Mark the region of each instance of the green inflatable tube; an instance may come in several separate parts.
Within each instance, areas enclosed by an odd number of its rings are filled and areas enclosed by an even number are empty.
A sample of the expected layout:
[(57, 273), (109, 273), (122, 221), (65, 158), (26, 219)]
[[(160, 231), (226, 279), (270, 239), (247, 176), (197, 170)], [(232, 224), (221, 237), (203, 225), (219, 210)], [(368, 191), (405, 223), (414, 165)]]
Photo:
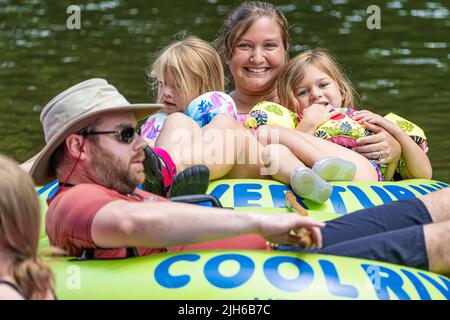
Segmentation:
[[(375, 183), (359, 182), (331, 182), (333, 189), (330, 199), (323, 204), (297, 197), (299, 203), (306, 209), (311, 211), (311, 215), (321, 220), (330, 220), (357, 210), (384, 204), (403, 199), (417, 197), (450, 186), (447, 184), (439, 181), (420, 179), (412, 179), (395, 182), (379, 182)], [(259, 211), (257, 210), (267, 211), (268, 207), (272, 211), (285, 212), (285, 191), (290, 189), (285, 185), (273, 180), (241, 179), (237, 180), (219, 180), (211, 182), (208, 192), (220, 200), (224, 207), (232, 207), (236, 209)]]
[[(450, 279), (430, 272), (391, 264), (353, 258), (299, 253), (268, 251), (218, 250), (159, 254), (142, 257), (124, 259), (80, 261), (71, 257), (46, 258), (56, 276), (56, 292), (59, 299), (178, 299), (182, 300), (199, 299), (341, 299), (402, 300), (450, 300)], [(325, 204), (318, 204), (299, 198), (299, 202), (317, 219), (329, 220), (362, 208), (378, 205), (405, 198), (415, 197), (449, 186), (445, 183), (429, 180), (406, 180), (398, 182), (375, 183), (333, 182), (333, 195)], [(209, 192), (219, 198), (223, 206), (244, 210), (271, 212), (285, 212), (284, 193), (288, 188), (284, 185), (270, 180), (219, 180), (211, 183)], [(46, 199), (56, 192), (56, 182), (37, 189), (44, 216), (47, 208)], [(48, 247), (48, 240), (42, 227), (40, 248)]]
[(450, 280), (442, 276), (423, 271), (390, 264), (351, 258), (301, 253), (233, 250), (221, 251), (186, 252), (173, 254), (159, 254), (143, 257), (101, 261), (80, 261), (58, 258), (49, 261), (56, 276), (57, 294), (59, 299), (178, 299), (182, 300), (199, 299), (344, 299), (392, 299), (411, 300), (450, 299)]

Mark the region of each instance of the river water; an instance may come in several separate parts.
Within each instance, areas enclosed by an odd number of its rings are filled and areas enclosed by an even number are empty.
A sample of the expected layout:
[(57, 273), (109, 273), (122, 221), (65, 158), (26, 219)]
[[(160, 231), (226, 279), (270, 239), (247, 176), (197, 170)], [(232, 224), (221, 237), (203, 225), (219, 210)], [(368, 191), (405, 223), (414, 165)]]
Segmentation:
[[(117, 87), (132, 102), (154, 102), (154, 95), (146, 86), (145, 69), (158, 49), (169, 43), (176, 33), (194, 34), (210, 41), (214, 40), (224, 17), (240, 1), (210, 0), (181, 0), (77, 1), (81, 15), (81, 29), (68, 30), (66, 22), (69, 16), (67, 9), (72, 1), (14, 0), (0, 0), (0, 152), (21, 161), (30, 157), (42, 148), (44, 141), (39, 116), (43, 106), (57, 93), (78, 82), (93, 77), (104, 77)], [(283, 11), (291, 24), (292, 49), (291, 56), (307, 48), (324, 47), (332, 51), (345, 68), (362, 99), (364, 108), (383, 114), (394, 112), (421, 126), (429, 137), (430, 155), (434, 170), (433, 179), (450, 182), (450, 131), (448, 124), (450, 119), (449, 60), (450, 31), (449, 2), (443, 0), (430, 2), (413, 0), (381, 1), (349, 0), (307, 1), (274, 1)], [(371, 4), (380, 7), (380, 29), (369, 29), (366, 22), (372, 15), (366, 10)]]

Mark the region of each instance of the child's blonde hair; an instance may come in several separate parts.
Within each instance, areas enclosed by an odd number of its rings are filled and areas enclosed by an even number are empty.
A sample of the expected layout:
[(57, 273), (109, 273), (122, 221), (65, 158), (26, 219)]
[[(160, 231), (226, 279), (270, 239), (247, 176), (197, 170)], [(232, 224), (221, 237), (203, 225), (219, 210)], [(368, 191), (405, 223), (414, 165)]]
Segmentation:
[(4, 248), (9, 252), (12, 258), (12, 264), (9, 271), (23, 293), (25, 299), (40, 299), (45, 298), (49, 290), (53, 292), (54, 281), (52, 273), (49, 267), (43, 263), (37, 254), (40, 237), (41, 215), (39, 201), (31, 177), (21, 169), (10, 159), (0, 155), (0, 242)]
[[(170, 72), (177, 81), (181, 95), (187, 104), (196, 97), (204, 93), (212, 91), (224, 91), (224, 72), (220, 57), (216, 50), (207, 42), (195, 36), (190, 36), (184, 39), (176, 41), (166, 47), (157, 54), (157, 58), (152, 65), (148, 75), (152, 81), (151, 82), (153, 88), (157, 87), (160, 82), (165, 83), (164, 78), (166, 74)], [(158, 93), (158, 100), (160, 100), (160, 93)]]
[(316, 49), (312, 50), (308, 50), (299, 54), (290, 60), (283, 71), (279, 76), (277, 88), (280, 101), (282, 105), (297, 113), (300, 113), (299, 103), (295, 95), (295, 88), (304, 78), (306, 70), (309, 66), (313, 66), (317, 68), (328, 75), (331, 79), (335, 81), (342, 96), (342, 107), (356, 108), (356, 100), (357, 94), (347, 77), (335, 59), (325, 49)]

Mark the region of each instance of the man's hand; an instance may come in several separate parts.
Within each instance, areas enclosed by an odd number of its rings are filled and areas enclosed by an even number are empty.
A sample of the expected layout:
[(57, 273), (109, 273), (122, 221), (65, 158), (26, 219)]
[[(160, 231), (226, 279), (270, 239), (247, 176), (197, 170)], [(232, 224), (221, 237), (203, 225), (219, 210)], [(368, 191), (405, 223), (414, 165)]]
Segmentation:
[(297, 231), (304, 227), (309, 232), (312, 239), (313, 240), (312, 247), (322, 248), (322, 241), (321, 228), (325, 226), (325, 224), (312, 218), (300, 216), (299, 214), (293, 213), (288, 213), (286, 214), (268, 214), (260, 215), (260, 235), (267, 239), (269, 241), (274, 243), (298, 245), (302, 244), (302, 236)]

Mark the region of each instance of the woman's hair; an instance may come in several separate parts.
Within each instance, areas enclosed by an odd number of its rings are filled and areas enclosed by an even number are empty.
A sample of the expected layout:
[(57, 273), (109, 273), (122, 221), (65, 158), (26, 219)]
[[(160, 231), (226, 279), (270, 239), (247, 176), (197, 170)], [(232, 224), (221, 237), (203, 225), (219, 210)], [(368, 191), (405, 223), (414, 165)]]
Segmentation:
[(281, 11), (272, 4), (266, 2), (256, 1), (246, 1), (237, 7), (228, 14), (223, 23), (222, 29), (216, 41), (216, 45), (223, 62), (229, 61), (232, 57), (233, 53), (238, 41), (257, 20), (263, 17), (267, 17), (275, 20), (280, 27), (283, 45), (286, 53), (286, 61), (287, 59), (290, 40), (289, 35), (289, 26), (287, 20)]
[[(204, 93), (212, 91), (224, 91), (224, 72), (220, 57), (214, 47), (207, 42), (195, 36), (189, 36), (187, 38), (173, 42), (158, 53), (155, 60), (151, 66), (148, 74), (152, 88), (157, 88), (160, 82), (165, 83), (164, 78), (166, 74), (170, 72), (177, 81), (180, 87), (179, 89), (184, 100), (188, 103), (196, 97)], [(158, 96), (158, 100), (162, 97)]]
[(35, 299), (44, 298), (50, 290), (53, 291), (54, 282), (52, 273), (49, 267), (43, 264), (37, 253), (40, 236), (41, 216), (39, 203), (35, 188), (30, 176), (24, 171), (18, 167), (16, 163), (5, 157), (0, 155), (0, 242), (6, 251), (11, 254), (12, 262), (9, 272), (22, 291), (25, 299)]
[(329, 76), (337, 85), (342, 96), (342, 107), (356, 108), (356, 97), (358, 96), (351, 83), (335, 59), (325, 49), (320, 49), (309, 50), (302, 52), (288, 62), (278, 79), (277, 87), (280, 103), (284, 106), (298, 113), (300, 112), (299, 108), (299, 104), (295, 95), (295, 89), (303, 79), (307, 68), (313, 66), (317, 68)]

